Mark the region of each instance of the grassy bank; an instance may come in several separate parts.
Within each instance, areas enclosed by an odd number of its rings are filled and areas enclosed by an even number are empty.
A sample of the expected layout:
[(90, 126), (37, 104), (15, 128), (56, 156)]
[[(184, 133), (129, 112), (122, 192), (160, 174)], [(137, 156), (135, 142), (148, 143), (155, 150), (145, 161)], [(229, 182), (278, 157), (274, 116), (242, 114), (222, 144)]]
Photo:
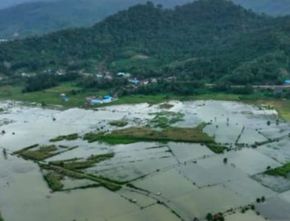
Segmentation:
[(109, 134), (101, 133), (89, 133), (84, 136), (84, 139), (88, 141), (88, 142), (101, 141), (111, 144), (115, 144), (117, 141), (122, 140), (134, 142), (143, 141), (157, 141), (161, 142), (174, 141), (186, 142), (203, 143), (211, 143), (215, 140), (202, 131), (203, 127), (200, 126), (195, 128), (167, 128), (161, 131), (150, 128), (129, 128), (118, 130), (113, 131)]
[(79, 138), (78, 134), (74, 133), (75, 134), (63, 135), (50, 139), (50, 142), (57, 142), (65, 140), (70, 141), (75, 140)]
[(272, 169), (267, 170), (265, 173), (265, 174), (273, 176), (280, 176), (286, 178), (290, 175), (290, 163), (288, 163), (280, 167)]
[(49, 173), (43, 175), (44, 178), (48, 185), (51, 190), (55, 192), (55, 191), (59, 191), (63, 189), (62, 179), (65, 177), (53, 171), (49, 172), (47, 172)]
[(203, 132), (203, 129), (206, 124), (202, 124), (195, 128), (167, 128), (163, 130), (155, 130), (151, 128), (128, 128), (120, 130), (116, 130), (108, 134), (102, 133), (88, 133), (83, 138), (89, 142), (96, 142), (94, 141), (104, 142), (112, 145), (119, 144), (128, 144), (132, 143), (145, 141), (160, 142), (169, 142), (171, 141), (176, 142), (180, 142), (199, 143), (206, 144), (213, 152), (218, 153), (222, 153), (226, 148), (215, 143), (214, 138), (210, 136)]
[[(263, 104), (268, 105), (274, 108), (279, 112), (280, 116), (286, 120), (290, 120), (290, 101), (288, 100), (271, 98), (263, 93), (257, 93), (246, 95), (232, 94), (228, 93), (206, 92), (199, 95), (194, 95), (180, 96), (172, 94), (143, 95), (133, 95), (120, 97), (119, 99), (109, 104), (102, 105), (102, 106), (126, 104), (134, 104), (143, 103), (156, 104), (172, 100), (190, 101), (193, 100), (213, 100), (236, 101), (244, 102), (250, 104), (259, 105)], [(83, 90), (71, 83), (67, 83), (59, 86), (42, 91), (27, 93), (22, 93), (22, 86), (0, 86), (0, 100), (8, 99), (20, 101), (41, 103), (48, 105), (60, 105), (66, 108), (75, 107), (82, 107), (85, 103), (85, 98), (89, 96), (101, 96), (106, 94), (106, 91)], [(69, 101), (67, 102), (62, 101), (60, 96), (63, 92), (69, 96)], [(71, 94), (72, 90), (79, 91), (77, 94)]]
[(25, 159), (31, 159), (29, 160), (39, 161), (44, 160), (56, 154), (57, 148), (55, 145), (43, 145), (41, 146), (35, 145), (16, 152), (14, 153)]
[[(83, 106), (85, 102), (85, 98), (91, 96), (102, 96), (106, 94), (104, 91), (93, 91), (89, 90), (85, 91), (71, 83), (66, 83), (52, 88), (41, 91), (26, 93), (22, 93), (23, 86), (0, 86), (0, 99), (4, 100), (5, 99), (28, 102), (35, 102), (40, 104), (49, 105), (60, 105), (66, 108), (75, 107), (79, 107)], [(59, 95), (63, 93), (67, 95), (69, 99), (67, 102), (63, 101)], [(79, 91), (76, 93), (72, 93), (72, 91)]]

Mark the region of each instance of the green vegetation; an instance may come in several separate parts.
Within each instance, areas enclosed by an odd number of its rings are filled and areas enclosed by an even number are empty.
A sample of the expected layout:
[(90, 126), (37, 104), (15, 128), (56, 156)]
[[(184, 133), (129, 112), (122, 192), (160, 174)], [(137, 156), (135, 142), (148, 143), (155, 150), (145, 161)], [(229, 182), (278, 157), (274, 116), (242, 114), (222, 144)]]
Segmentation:
[(70, 140), (75, 140), (79, 138), (78, 134), (74, 133), (75, 134), (64, 135), (56, 137), (57, 138), (50, 139), (50, 142), (56, 142), (65, 140), (72, 141)]
[[(288, 17), (276, 18), (255, 14), (240, 7), (227, 0), (201, 0), (169, 10), (156, 6), (150, 2), (143, 5), (138, 5), (109, 17), (91, 28), (66, 30), (43, 36), (0, 44), (0, 70), (4, 75), (17, 78), (22, 72), (33, 73), (55, 73), (62, 68), (66, 73), (86, 71), (90, 73), (96, 73), (89, 70), (96, 70), (101, 73), (113, 72), (113, 78), (116, 71), (127, 71), (141, 79), (159, 78), (158, 84), (145, 86), (138, 90), (144, 94), (173, 92), (181, 94), (190, 94), (195, 91), (199, 83), (207, 83), (218, 82), (240, 84), (271, 84), (280, 83), (289, 77), (290, 60), (289, 55), (289, 40)], [(37, 90), (40, 82), (44, 83), (43, 88), (54, 85), (50, 78), (45, 82), (41, 81), (36, 77), (28, 81), (27, 91)], [(115, 85), (106, 80), (96, 80), (93, 75), (81, 85), (92, 88), (97, 88), (106, 84)], [(119, 89), (127, 85), (119, 85)], [(57, 81), (66, 80), (61, 78)]]
[[(96, 96), (105, 94), (103, 91), (95, 91), (87, 90), (83, 91), (73, 83), (64, 83), (60, 85), (52, 88), (50, 88), (45, 90), (27, 93), (22, 93), (23, 87), (22, 85), (16, 86), (0, 86), (0, 99), (9, 99), (27, 102), (35, 102), (44, 105), (60, 105), (66, 107), (66, 108), (83, 106), (85, 102), (85, 98), (89, 96)], [(60, 98), (60, 94), (65, 93), (69, 99), (66, 103)]]
[[(96, 185), (100, 185), (112, 191), (116, 191), (120, 189), (126, 182), (120, 182), (113, 180), (100, 176), (98, 176), (81, 171), (79, 167), (80, 164), (74, 164), (73, 159), (70, 163), (70, 161), (64, 161), (65, 163), (61, 163), (61, 161), (48, 164), (44, 164), (42, 163), (38, 165), (43, 169), (46, 170), (54, 171), (57, 175), (58, 173), (57, 178), (53, 177), (53, 181), (48, 181), (51, 182), (55, 182), (57, 183), (53, 185), (61, 186), (57, 182), (60, 181), (59, 177), (65, 176), (70, 177), (76, 179), (87, 179), (96, 182)], [(107, 156), (103, 155), (95, 156), (91, 156), (93, 157), (86, 159), (89, 161), (93, 161), (97, 163), (110, 158), (111, 156), (108, 154)], [(82, 167), (82, 169), (88, 168), (86, 167)]]
[(209, 221), (225, 221), (224, 215), (221, 213), (214, 214), (214, 215), (210, 213), (209, 212), (206, 216), (206, 220)]
[(13, 154), (21, 156), (22, 158), (31, 160), (36, 161), (41, 161), (54, 156), (61, 153), (72, 150), (78, 147), (79, 146), (68, 147), (70, 146), (58, 145), (60, 146), (52, 145), (40, 145), (36, 144), (22, 149), (13, 153)]
[(273, 176), (278, 176), (285, 177), (285, 178), (289, 177), (290, 171), (290, 163), (288, 163), (280, 167), (272, 169), (267, 170), (265, 173), (265, 174)]
[[(97, 21), (101, 20), (106, 17), (119, 11), (127, 8), (135, 4), (147, 2), (144, 0), (123, 0), (121, 4), (115, 4), (116, 2), (112, 0), (100, 1), (90, 0), (86, 0), (84, 5), (77, 0), (57, 0), (59, 1), (47, 2), (26, 3), (12, 8), (2, 9), (0, 15), (0, 30), (1, 28), (0, 38), (12, 38), (15, 33), (19, 33), (20, 37), (42, 34), (55, 31), (66, 28), (77, 27), (91, 26)], [(282, 0), (277, 0), (273, 2), (272, 0), (253, 0), (249, 1), (239, 0), (232, 0), (234, 2), (259, 13), (264, 13), (276, 16), (279, 15), (288, 15), (290, 10), (290, 5), (288, 1)], [(173, 7), (184, 3), (191, 2), (188, 0), (154, 0), (156, 4), (162, 4), (166, 7)], [(46, 20), (42, 20), (45, 16)]]
[(226, 148), (215, 143), (214, 139), (203, 132), (203, 128), (207, 125), (206, 124), (202, 124), (195, 128), (176, 128), (178, 127), (170, 128), (166, 128), (162, 131), (158, 131), (151, 128), (129, 128), (120, 130), (116, 130), (108, 134), (104, 133), (88, 133), (83, 138), (89, 142), (96, 142), (94, 141), (104, 142), (112, 145), (121, 144), (127, 144), (145, 141), (150, 141), (167, 142), (172, 141), (177, 142), (181, 142), (202, 143), (207, 145), (213, 152), (218, 153), (222, 153)]
[(19, 151), (15, 152), (15, 154), (19, 155), (25, 159), (28, 159), (38, 161), (44, 160), (56, 154), (57, 148), (55, 145), (46, 145), (40, 146), (36, 145), (38, 146), (32, 146)]
[(123, 120), (115, 120), (117, 121), (112, 121), (108, 123), (112, 126), (120, 127), (124, 127), (129, 123), (127, 121)]
[(63, 178), (63, 176), (55, 172), (51, 171), (49, 172), (48, 173), (43, 175), (48, 185), (52, 191), (58, 191), (62, 190), (63, 186), (62, 182), (61, 181)]
[(107, 153), (109, 154), (93, 155), (86, 159), (77, 159), (79, 158), (69, 160), (57, 161), (52, 161), (47, 164), (42, 162), (40, 163), (38, 159), (39, 166), (43, 169), (44, 177), (50, 188), (54, 191), (59, 191), (63, 190), (63, 186), (62, 181), (65, 177), (69, 177), (75, 179), (87, 179), (96, 182), (96, 186), (101, 185), (109, 189), (109, 190), (116, 191), (120, 189), (122, 185), (127, 182), (120, 182), (108, 179), (104, 177), (98, 176), (84, 172), (85, 169), (95, 166), (96, 164), (114, 157), (114, 153)]
[(86, 140), (90, 143), (98, 141), (104, 142), (112, 145), (123, 144), (129, 144), (137, 142), (139, 142), (135, 139), (130, 137), (126, 137), (114, 136), (114, 137), (107, 135), (109, 134), (101, 133), (88, 133), (84, 135), (84, 140)]
[[(122, 96), (117, 100), (111, 103), (102, 105), (100, 106), (114, 105), (129, 104), (148, 103), (152, 105), (157, 104), (171, 100), (191, 101), (194, 100), (215, 100), (236, 101), (243, 102), (255, 105), (267, 105), (277, 110), (282, 118), (286, 120), (290, 120), (290, 103), (288, 99), (275, 98), (274, 96), (268, 93), (258, 93), (260, 92), (245, 95), (221, 92), (215, 92), (207, 91), (201, 94), (179, 95), (170, 93), (166, 94), (144, 95), (130, 95)], [(86, 97), (94, 95), (105, 95), (105, 91), (100, 91), (86, 90), (76, 94), (77, 95), (69, 95), (69, 102), (63, 102), (59, 96), (62, 93), (72, 94), (70, 91), (79, 90), (81, 88), (76, 87), (71, 83), (66, 83), (56, 87), (41, 91), (22, 94), (20, 86), (0, 86), (0, 99), (11, 99), (20, 101), (35, 102), (48, 105), (61, 105), (67, 108), (74, 107), (79, 107), (84, 105), (85, 99)]]
[(3, 217), (2, 216), (0, 211), (0, 221), (4, 221)]
[(224, 146), (216, 143), (207, 143), (206, 145), (209, 149), (215, 153), (219, 154), (224, 153), (225, 149), (226, 150), (228, 149)]
[(68, 161), (62, 161), (50, 162), (50, 164), (60, 166), (66, 169), (73, 170), (83, 170), (92, 167), (96, 164), (114, 157), (114, 154), (112, 153), (108, 153), (110, 154), (94, 155), (93, 155), (88, 158), (84, 160), (75, 159)]
[(123, 140), (133, 143), (133, 142), (146, 141), (157, 141), (164, 142), (171, 141), (182, 142), (205, 143), (210, 143), (214, 142), (213, 138), (208, 135), (201, 130), (204, 129), (200, 126), (196, 128), (167, 128), (161, 131), (159, 131), (149, 128), (129, 128), (120, 130), (116, 130), (108, 134), (102, 133), (88, 133), (83, 138), (89, 142), (100, 141), (105, 142), (110, 144), (114, 144), (118, 141)]
[(171, 126), (171, 125), (183, 120), (184, 114), (180, 113), (171, 112), (167, 112), (163, 111), (163, 112), (156, 113), (154, 118), (150, 121), (150, 125), (154, 126), (152, 127), (167, 128)]

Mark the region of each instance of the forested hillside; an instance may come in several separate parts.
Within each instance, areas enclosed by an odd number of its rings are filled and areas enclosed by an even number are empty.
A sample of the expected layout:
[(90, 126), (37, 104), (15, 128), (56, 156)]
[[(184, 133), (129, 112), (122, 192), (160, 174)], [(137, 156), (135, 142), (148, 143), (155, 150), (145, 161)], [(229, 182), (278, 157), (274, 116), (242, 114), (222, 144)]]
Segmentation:
[[(74, 27), (83, 27), (90, 26), (110, 15), (122, 10), (126, 9), (130, 6), (140, 3), (146, 3), (147, 0), (53, 0), (49, 1), (44, 1), (34, 2), (21, 4), (10, 8), (0, 10), (0, 38), (22, 38), (28, 36), (42, 34), (67, 28)], [(173, 7), (176, 5), (185, 3), (191, 0), (154, 0), (155, 3), (162, 4), (168, 7)]]
[(238, 84), (259, 84), (280, 82), (289, 77), (290, 59), (290, 18), (273, 18), (255, 14), (225, 0), (201, 0), (177, 8), (173, 10), (164, 9), (151, 3), (136, 6), (112, 16), (90, 28), (62, 31), (38, 38), (33, 38), (6, 43), (0, 46), (0, 55), (1, 71), (7, 75), (12, 75), (23, 71), (38, 72), (49, 69), (85, 70), (95, 73), (103, 69), (107, 69), (113, 72), (122, 71), (128, 71), (141, 78), (152, 76), (165, 77), (174, 76), (181, 80), (187, 80), (208, 82), (227, 81)]
[(265, 13), (269, 15), (276, 16), (280, 16), (289, 15), (290, 13), (290, 1), (288, 0), (232, 0), (237, 4), (239, 4), (248, 9), (250, 9), (258, 13)]
[[(121, 10), (125, 10), (129, 7), (139, 3), (145, 4), (147, 0), (47, 0), (39, 2), (35, 0), (29, 3), (28, 0), (26, 3), (9, 8), (0, 10), (0, 38), (14, 39), (15, 38), (21, 38), (29, 36), (42, 34), (67, 28), (78, 27), (86, 27), (90, 26), (112, 14), (116, 13)], [(233, 2), (253, 11), (259, 13), (265, 13), (269, 15), (290, 15), (290, 0), (232, 0)], [(170, 8), (187, 3), (191, 2), (196, 0), (152, 0), (156, 4), (161, 4), (165, 7)]]

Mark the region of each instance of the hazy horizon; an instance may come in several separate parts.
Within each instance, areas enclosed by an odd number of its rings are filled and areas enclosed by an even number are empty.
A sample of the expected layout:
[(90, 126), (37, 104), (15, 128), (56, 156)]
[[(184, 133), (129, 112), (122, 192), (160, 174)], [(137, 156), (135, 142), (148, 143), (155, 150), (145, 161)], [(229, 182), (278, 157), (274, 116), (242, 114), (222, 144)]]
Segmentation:
[(9, 7), (24, 3), (31, 2), (46, 1), (53, 1), (51, 0), (1, 0), (0, 3), (0, 9), (8, 8)]

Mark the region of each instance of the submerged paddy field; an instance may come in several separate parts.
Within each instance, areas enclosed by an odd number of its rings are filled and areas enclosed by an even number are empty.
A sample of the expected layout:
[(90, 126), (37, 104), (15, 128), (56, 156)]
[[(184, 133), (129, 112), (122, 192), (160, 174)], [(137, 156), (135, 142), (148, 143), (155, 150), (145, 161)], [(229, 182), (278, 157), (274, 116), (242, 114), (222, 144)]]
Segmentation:
[(200, 101), (188, 102), (170, 101), (160, 104), (147, 104), (117, 105), (88, 110), (73, 108), (65, 110), (45, 109), (34, 106), (25, 106), (20, 103), (7, 101), (0, 103), (0, 190), (0, 211), (5, 221), (73, 221), (132, 221), (136, 220), (171, 221), (213, 220), (244, 221), (273, 221), (290, 220), (290, 135), (290, 124), (279, 118), (278, 111), (266, 107), (226, 101)]

